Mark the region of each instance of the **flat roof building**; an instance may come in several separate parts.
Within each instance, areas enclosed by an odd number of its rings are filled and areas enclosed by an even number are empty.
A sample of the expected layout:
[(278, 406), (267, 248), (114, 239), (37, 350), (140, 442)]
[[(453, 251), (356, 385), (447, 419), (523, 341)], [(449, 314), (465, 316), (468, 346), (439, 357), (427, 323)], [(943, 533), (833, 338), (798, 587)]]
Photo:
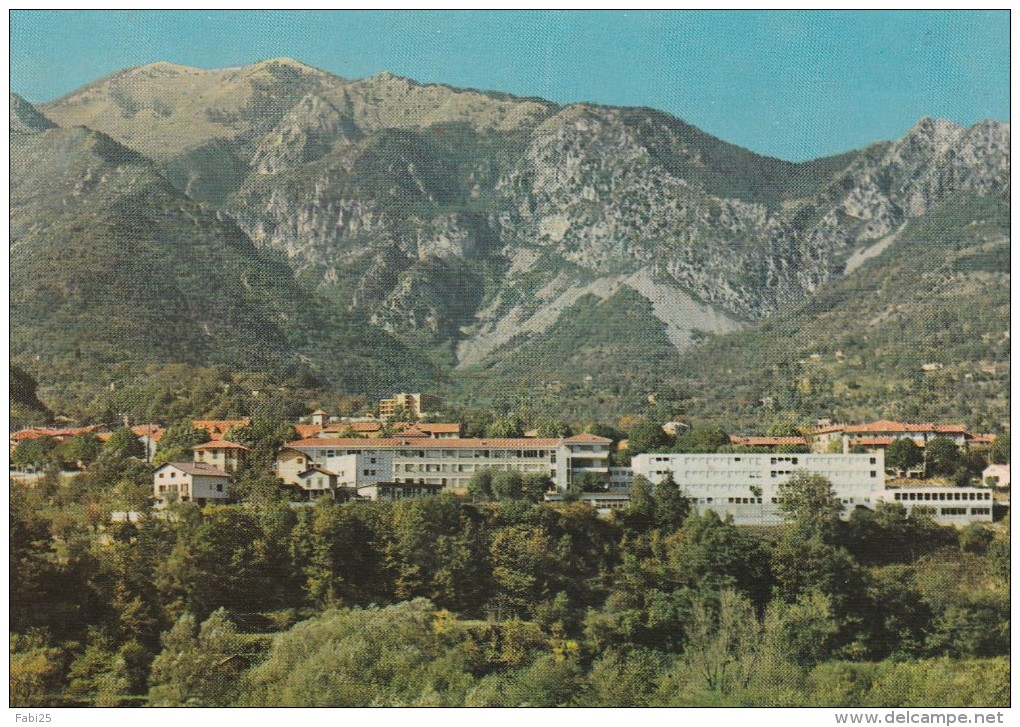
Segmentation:
[(334, 472), (343, 471), (347, 456), (358, 456), (358, 466), (355, 470), (355, 481), (347, 484), (359, 487), (370, 480), (440, 485), (453, 493), (466, 494), (471, 477), (480, 470), (511, 471), (549, 477), (558, 489), (565, 490), (577, 475), (585, 471), (609, 479), (609, 439), (586, 434), (565, 438), (473, 438), (433, 439), (427, 436), (368, 439), (354, 438), (339, 439), (311, 438), (290, 442), (277, 459), (277, 473), (285, 482), (313, 464)]

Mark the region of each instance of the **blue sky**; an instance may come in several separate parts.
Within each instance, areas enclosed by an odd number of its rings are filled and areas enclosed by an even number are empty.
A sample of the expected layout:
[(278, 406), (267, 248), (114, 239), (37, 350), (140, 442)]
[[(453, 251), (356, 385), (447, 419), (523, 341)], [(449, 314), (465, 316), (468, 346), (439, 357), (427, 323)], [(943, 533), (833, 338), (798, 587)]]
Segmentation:
[(656, 11), (634, 12), (528, 11), (291, 11), (13, 11), (10, 16), (11, 88), (35, 103), (49, 100), (110, 72), (159, 60), (206, 68), (240, 65), (285, 55), (352, 79), (387, 71), (423, 81), (537, 96), (564, 103), (577, 101), (652, 107), (668, 111), (725, 140), (765, 154), (792, 160), (814, 158), (901, 136), (923, 115), (945, 118), (967, 125), (984, 118), (1009, 119), (1009, 15), (1007, 11), (795, 12), (755, 11)]

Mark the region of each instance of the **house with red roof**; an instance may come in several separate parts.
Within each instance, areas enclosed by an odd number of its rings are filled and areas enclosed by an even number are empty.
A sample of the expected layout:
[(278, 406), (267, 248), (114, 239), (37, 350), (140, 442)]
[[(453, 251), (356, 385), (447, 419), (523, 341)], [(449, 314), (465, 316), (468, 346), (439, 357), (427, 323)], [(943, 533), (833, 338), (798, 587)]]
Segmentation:
[(202, 429), (207, 432), (211, 440), (216, 440), (223, 439), (227, 431), (232, 428), (249, 426), (251, 423), (251, 418), (245, 418), (230, 420), (196, 420), (192, 422), (193, 426), (197, 429)]
[(237, 471), (246, 461), (249, 452), (249, 448), (241, 444), (221, 439), (212, 441), (193, 447), (193, 455), (195, 463), (210, 465), (224, 472), (232, 473)]
[(917, 446), (924, 448), (931, 439), (941, 437), (949, 439), (962, 448), (966, 447), (972, 437), (964, 426), (952, 424), (907, 423), (890, 420), (880, 420), (863, 424), (843, 424), (831, 425), (817, 429), (808, 436), (812, 452), (821, 453), (830, 452), (835, 448), (844, 453), (848, 452), (854, 447), (861, 447), (869, 451), (883, 450), (896, 439), (911, 438)]

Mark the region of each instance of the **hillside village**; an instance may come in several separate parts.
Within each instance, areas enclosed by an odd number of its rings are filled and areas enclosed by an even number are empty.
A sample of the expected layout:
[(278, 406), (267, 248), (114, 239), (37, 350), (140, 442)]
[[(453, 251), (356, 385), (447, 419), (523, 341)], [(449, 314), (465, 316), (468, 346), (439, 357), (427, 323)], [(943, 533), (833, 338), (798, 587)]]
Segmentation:
[(378, 415), (351, 417), (333, 415), (320, 408), (298, 421), (283, 424), (283, 440), (258, 462), (253, 461), (253, 419), (193, 420), (183, 427), (187, 441), (167, 441), (168, 428), (152, 423), (116, 429), (101, 425), (62, 428), (32, 427), (10, 434), (11, 478), (32, 482), (62, 450), (66, 476), (87, 467), (103, 448), (133, 440), (135, 456), (153, 467), (150, 505), (158, 511), (178, 502), (193, 502), (200, 506), (238, 501), (237, 479), (244, 473), (268, 477), (283, 498), (297, 505), (325, 497), (341, 502), (395, 500), (448, 493), (467, 499), (491, 498), (491, 478), (505, 472), (536, 501), (589, 503), (601, 515), (628, 508), (634, 488), (677, 488), (699, 514), (713, 510), (740, 525), (774, 525), (783, 522), (779, 485), (801, 472), (825, 476), (844, 507), (844, 517), (856, 509), (872, 510), (880, 503), (901, 503), (909, 512), (925, 507), (937, 522), (960, 525), (977, 521), (990, 522), (1008, 507), (1009, 476), (1008, 449), (995, 448), (996, 436), (971, 432), (961, 425), (880, 421), (857, 424), (827, 423), (804, 432), (770, 436), (743, 436), (716, 432), (714, 444), (683, 447), (682, 438), (698, 431), (684, 422), (664, 422), (647, 442), (648, 421), (635, 428), (636, 438), (620, 430), (613, 436), (565, 431), (559, 436), (541, 436), (534, 428), (514, 436), (467, 436), (464, 422), (430, 421), (442, 400), (431, 395), (402, 393), (379, 402)]

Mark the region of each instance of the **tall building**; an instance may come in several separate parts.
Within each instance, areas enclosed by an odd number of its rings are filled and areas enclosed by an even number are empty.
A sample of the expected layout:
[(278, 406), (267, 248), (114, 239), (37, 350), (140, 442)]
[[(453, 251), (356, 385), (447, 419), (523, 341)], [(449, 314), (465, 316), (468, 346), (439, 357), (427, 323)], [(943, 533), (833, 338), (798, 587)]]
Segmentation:
[(397, 393), (392, 398), (380, 400), (379, 410), (380, 418), (388, 420), (392, 418), (402, 410), (404, 414), (417, 418), (434, 411), (440, 407), (442, 402), (440, 398), (432, 395), (419, 393)]

